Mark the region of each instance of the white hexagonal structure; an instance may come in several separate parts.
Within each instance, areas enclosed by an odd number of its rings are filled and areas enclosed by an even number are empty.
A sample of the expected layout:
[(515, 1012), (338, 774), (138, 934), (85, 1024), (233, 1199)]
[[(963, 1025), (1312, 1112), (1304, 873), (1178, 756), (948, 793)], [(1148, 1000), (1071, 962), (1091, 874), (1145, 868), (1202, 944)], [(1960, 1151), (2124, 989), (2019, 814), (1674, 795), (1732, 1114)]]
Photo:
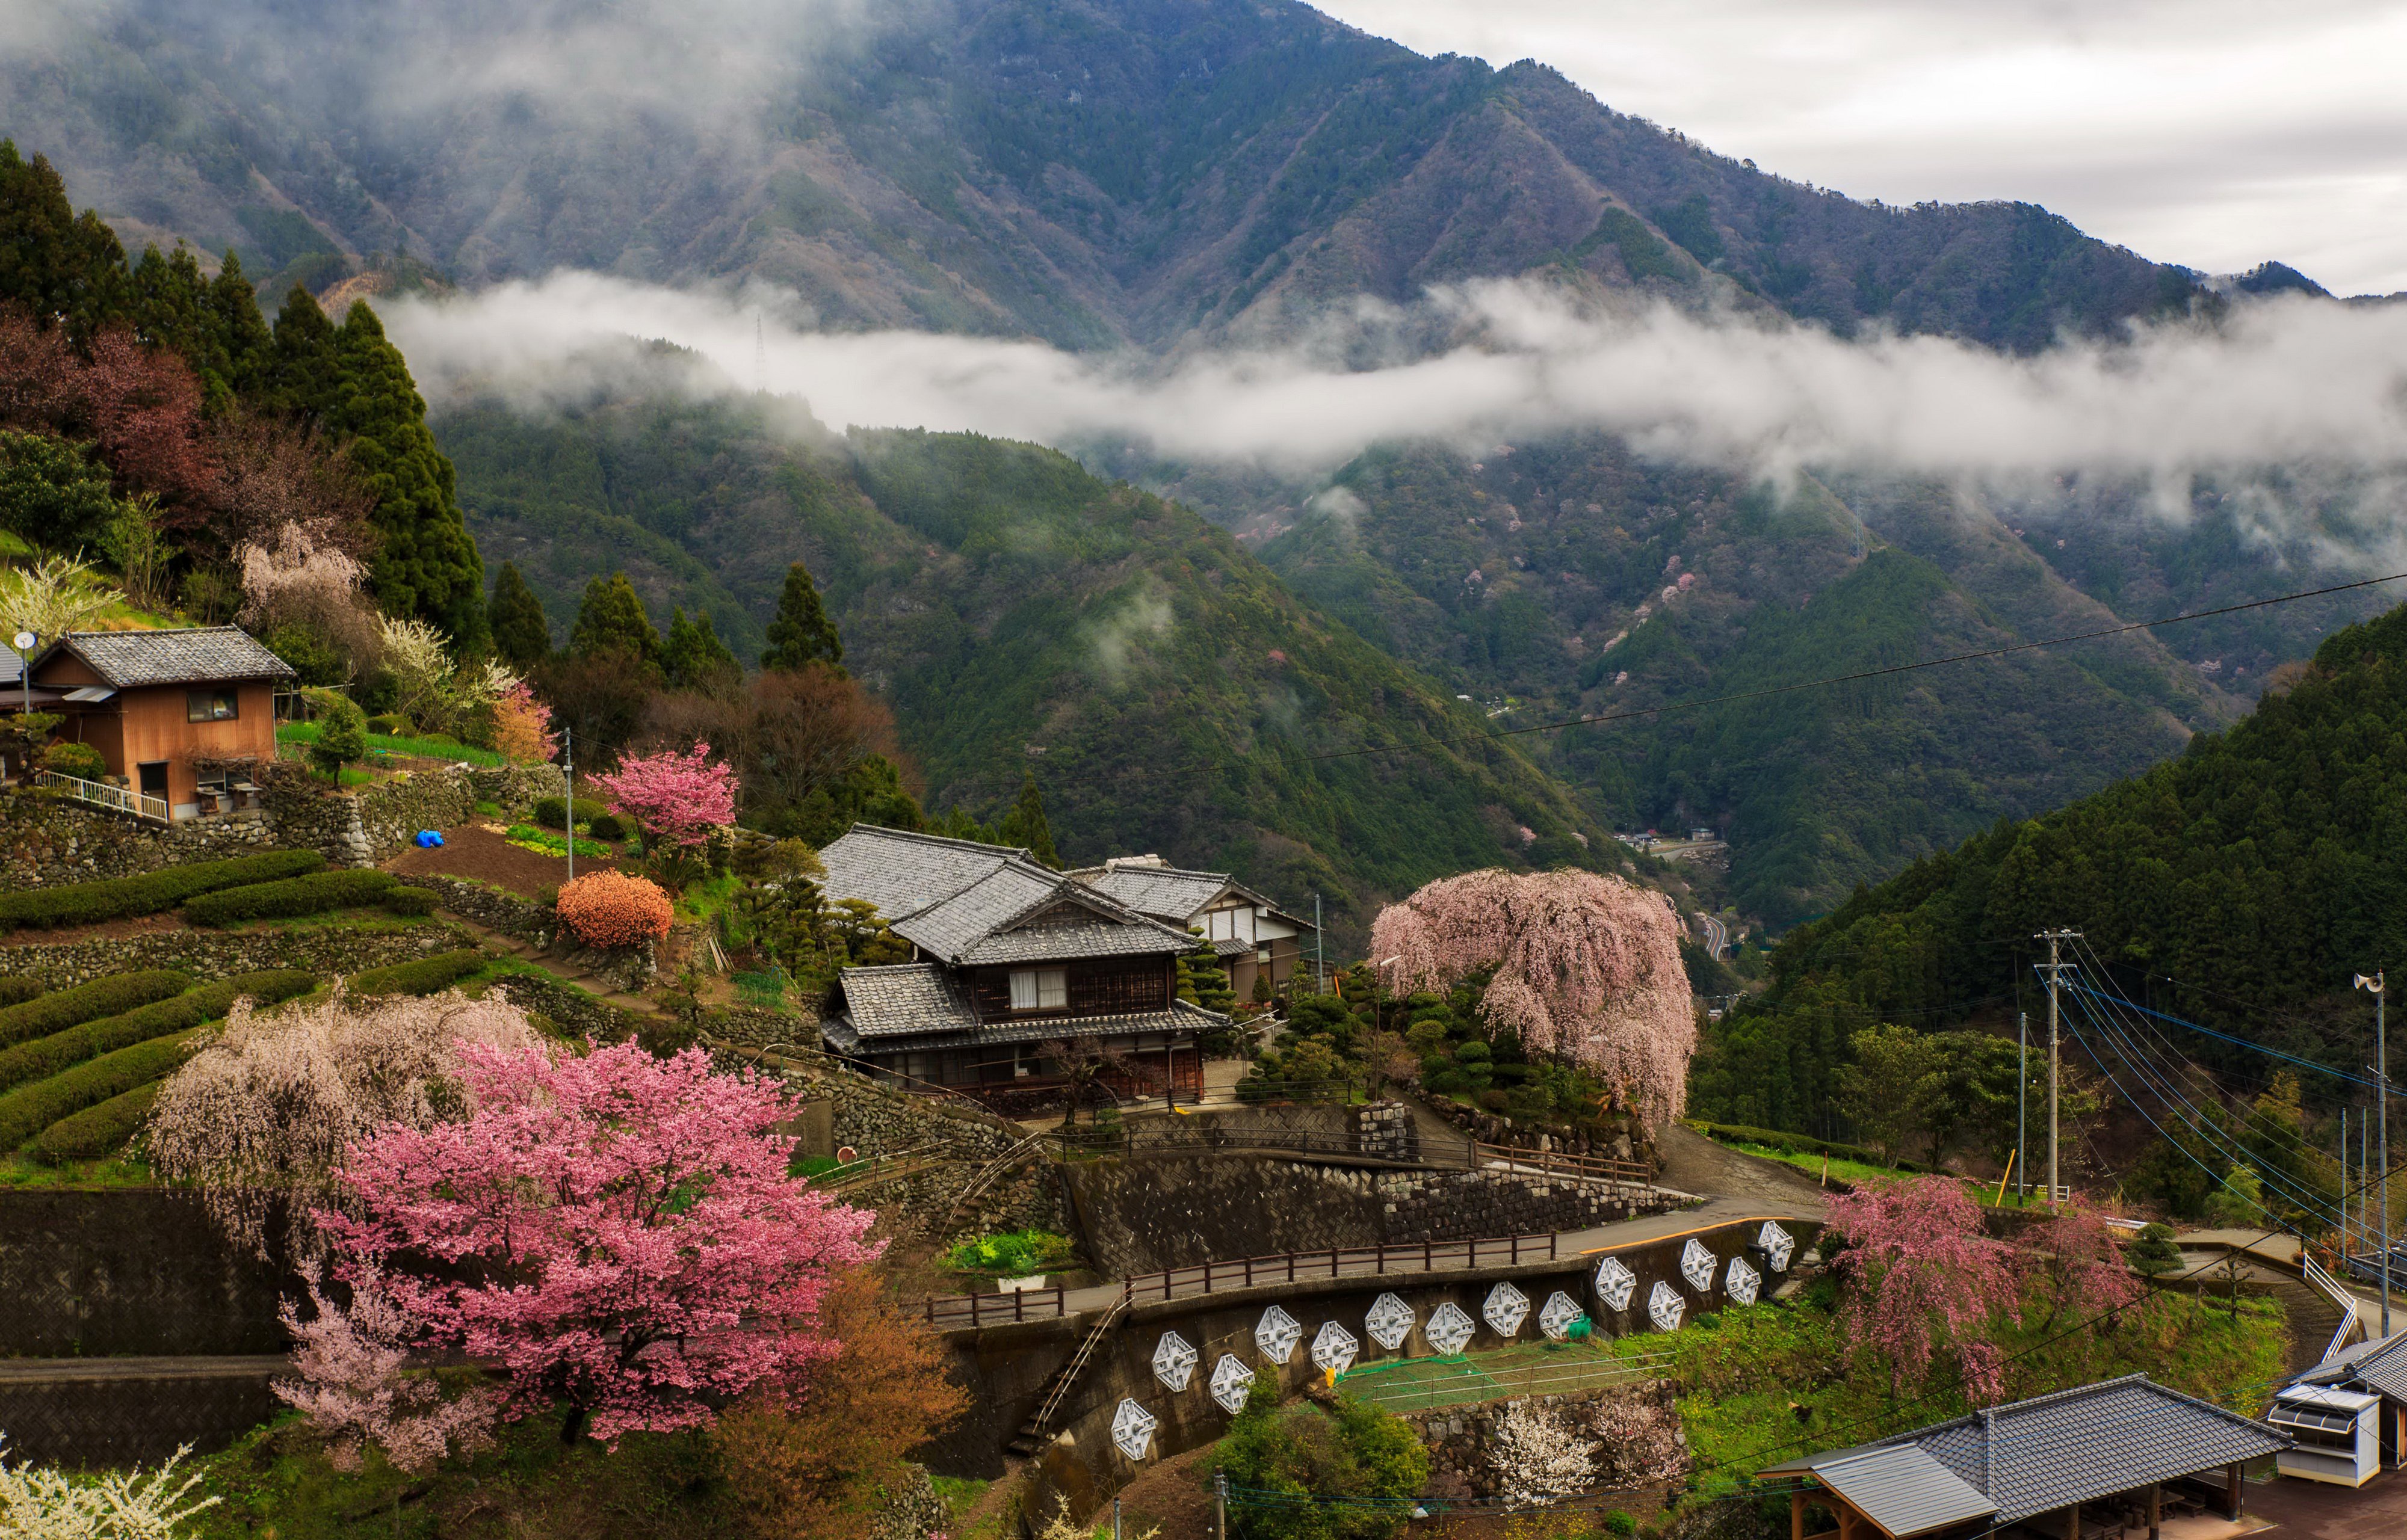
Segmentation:
[(1659, 1330), (1669, 1332), (1678, 1329), (1685, 1312), (1685, 1300), (1668, 1282), (1658, 1280), (1651, 1289), (1647, 1313)]
[(1280, 1307), (1274, 1305), (1265, 1310), (1255, 1330), (1255, 1339), (1259, 1349), (1265, 1358), (1275, 1363), (1287, 1363), (1303, 1335), (1301, 1325)]
[(1571, 1325), (1585, 1318), (1585, 1310), (1567, 1293), (1560, 1290), (1552, 1293), (1538, 1313), (1538, 1324), (1543, 1335), (1551, 1341), (1567, 1341)]
[(1159, 1381), (1173, 1392), (1182, 1392), (1188, 1388), (1199, 1361), (1199, 1352), (1175, 1331), (1161, 1336), (1152, 1360), (1153, 1370)]
[(1441, 1305), (1430, 1317), (1424, 1328), (1425, 1337), (1437, 1353), (1448, 1356), (1460, 1353), (1477, 1330), (1470, 1317), (1450, 1301)]
[(1224, 1354), (1217, 1363), (1209, 1378), (1208, 1387), (1212, 1399), (1226, 1411), (1233, 1415), (1244, 1408), (1255, 1373), (1233, 1355)]
[(1487, 1297), (1482, 1309), (1483, 1318), (1499, 1335), (1509, 1337), (1515, 1335), (1529, 1313), (1530, 1306), (1527, 1296), (1508, 1280), (1494, 1285)]
[(1360, 1342), (1337, 1321), (1328, 1321), (1320, 1327), (1314, 1339), (1310, 1351), (1311, 1361), (1323, 1371), (1341, 1375), (1351, 1366), (1359, 1352)]
[(1710, 1294), (1718, 1262), (1712, 1251), (1692, 1236), (1685, 1243), (1680, 1264), (1681, 1272), (1693, 1290), (1702, 1294)]
[(1124, 1398), (1118, 1405), (1111, 1423), (1111, 1436), (1116, 1448), (1132, 1462), (1145, 1459), (1159, 1420), (1133, 1399)]
[(1415, 1312), (1394, 1293), (1383, 1293), (1375, 1299), (1365, 1319), (1366, 1329), (1372, 1338), (1387, 1350), (1397, 1350), (1407, 1338), (1416, 1321)]
[(1759, 1234), (1756, 1245), (1764, 1251), (1771, 1269), (1776, 1272), (1786, 1271), (1793, 1255), (1794, 1238), (1781, 1226), (1773, 1221), (1765, 1221)]
[(1634, 1273), (1619, 1258), (1608, 1256), (1600, 1263), (1595, 1275), (1595, 1287), (1600, 1298), (1607, 1308), (1617, 1311), (1627, 1310), (1633, 1296), (1638, 1281)]
[(1755, 1303), (1758, 1297), (1760, 1277), (1754, 1267), (1743, 1258), (1733, 1257), (1728, 1264), (1724, 1277), (1724, 1289), (1728, 1297), (1736, 1304), (1748, 1305)]

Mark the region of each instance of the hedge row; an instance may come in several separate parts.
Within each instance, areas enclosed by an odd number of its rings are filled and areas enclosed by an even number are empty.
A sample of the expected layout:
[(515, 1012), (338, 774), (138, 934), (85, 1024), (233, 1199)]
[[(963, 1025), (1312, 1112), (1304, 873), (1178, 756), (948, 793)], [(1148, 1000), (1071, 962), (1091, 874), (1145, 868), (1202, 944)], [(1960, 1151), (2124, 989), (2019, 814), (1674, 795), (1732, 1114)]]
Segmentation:
[(21, 925), (47, 927), (88, 924), (167, 911), (197, 896), (252, 883), (267, 883), (324, 869), (325, 858), (314, 851), (281, 851), (165, 869), (135, 876), (36, 889), (0, 896), (0, 927)]
[(13, 1006), (33, 999), (44, 993), (44, 986), (36, 979), (23, 976), (0, 977), (0, 1007)]
[(298, 970), (268, 970), (235, 976), (124, 1013), (92, 1022), (0, 1051), (0, 1091), (29, 1084), (115, 1050), (188, 1029), (224, 1015), (236, 998), (247, 996), (264, 1006), (306, 993), (317, 983), (314, 974)]
[[(1694, 1121), (1690, 1125), (1712, 1137), (1726, 1142), (1748, 1143), (1791, 1154), (1821, 1154), (1868, 1165), (1887, 1166), (1892, 1165), (1878, 1152), (1868, 1148), (1825, 1140), (1796, 1133), (1742, 1125), (1730, 1125)], [(1894, 1168), (1903, 1173), (1920, 1173), (1926, 1167), (1912, 1161), (1895, 1161)]]
[(329, 910), (378, 903), (396, 886), (392, 875), (378, 870), (321, 870), (313, 874), (207, 894), (182, 906), (184, 915), (194, 924), (216, 926), (247, 920), (303, 916)]
[(364, 970), (352, 976), (348, 983), (354, 994), (422, 996), (434, 994), (484, 965), (487, 959), (481, 950), (462, 949), (410, 962)]
[(7, 1048), (105, 1017), (112, 1016), (178, 995), (192, 986), (192, 980), (182, 972), (161, 969), (115, 975), (0, 1010), (0, 1048)]
[(65, 1118), (169, 1074), (183, 1063), (192, 1030), (168, 1037), (158, 1038), (104, 1055), (67, 1071), (0, 1095), (0, 1150), (16, 1150), (35, 1134)]
[[(539, 826), (558, 830), (565, 830), (570, 822), (567, 799), (560, 797), (543, 797), (534, 799), (533, 806), (534, 821)], [(613, 817), (608, 805), (603, 801), (582, 798), (574, 799), (574, 823), (587, 823), (597, 817)]]
[(164, 1082), (161, 1078), (55, 1122), (36, 1137), (31, 1148), (36, 1154), (53, 1163), (78, 1159), (95, 1159), (119, 1153), (139, 1134)]
[(406, 885), (397, 885), (386, 893), (379, 901), (388, 911), (404, 917), (424, 917), (432, 914), (438, 904), (438, 896), (431, 890)]

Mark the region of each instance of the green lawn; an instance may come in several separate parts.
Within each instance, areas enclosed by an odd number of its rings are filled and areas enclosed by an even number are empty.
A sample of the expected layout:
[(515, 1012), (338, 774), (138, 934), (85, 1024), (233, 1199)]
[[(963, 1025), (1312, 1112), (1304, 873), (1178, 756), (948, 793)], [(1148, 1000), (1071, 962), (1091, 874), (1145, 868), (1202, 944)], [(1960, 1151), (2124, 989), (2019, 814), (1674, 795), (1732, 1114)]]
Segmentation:
[[(477, 765), (499, 768), (506, 763), (504, 756), (492, 751), (448, 741), (368, 733), (365, 740), (371, 751), (449, 761), (464, 761)], [(316, 722), (287, 722), (278, 727), (278, 742), (314, 743), (320, 732)]]

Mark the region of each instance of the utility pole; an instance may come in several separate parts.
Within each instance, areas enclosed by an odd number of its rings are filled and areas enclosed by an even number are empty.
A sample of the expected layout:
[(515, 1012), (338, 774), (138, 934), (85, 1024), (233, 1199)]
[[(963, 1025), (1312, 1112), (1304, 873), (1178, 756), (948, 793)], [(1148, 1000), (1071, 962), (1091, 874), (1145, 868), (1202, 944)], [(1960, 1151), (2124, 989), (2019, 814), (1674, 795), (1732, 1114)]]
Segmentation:
[(1316, 993), (1321, 995), (1327, 994), (1321, 906), (1320, 895), (1314, 893), (1313, 899), (1315, 912), (1316, 972)]
[(2370, 978), (2359, 974), (2354, 981), (2356, 987), (2368, 989), (2376, 999), (2377, 1049), (2376, 1080), (2379, 1169), (2377, 1200), (2380, 1209), (2379, 1243), (2381, 1248), (2382, 1309), (2381, 1330), (2385, 1339), (2391, 1335), (2391, 1271), (2390, 1210), (2387, 1196), (2387, 1164), (2386, 1115), (2387, 1106), (2386, 992), (2383, 973), (2379, 970)]
[(573, 763), (573, 727), (563, 724), (562, 758), (566, 794), (563, 812), (564, 841), (567, 853), (567, 882), (574, 883), (575, 810)]
[(2080, 939), (2080, 933), (2061, 928), (2037, 934), (2033, 939), (2047, 941), (2049, 948), (2048, 974), (2049, 1054), (2047, 1200), (2052, 1207), (2060, 1201), (2061, 1192), (2059, 1168), (2060, 976), (2065, 966), (2060, 957), (2061, 941)]
[(1214, 1493), (1215, 1514), (1214, 1540), (1228, 1540), (1227, 1517), (1227, 1478), (1224, 1473), (1216, 1471), (1214, 1475)]
[(2020, 1174), (2015, 1181), (2019, 1207), (2026, 1206), (2029, 1168), (2027, 1150), (2028, 1053), (2028, 1011), (2018, 1011), (2018, 1078), (2016, 1162)]

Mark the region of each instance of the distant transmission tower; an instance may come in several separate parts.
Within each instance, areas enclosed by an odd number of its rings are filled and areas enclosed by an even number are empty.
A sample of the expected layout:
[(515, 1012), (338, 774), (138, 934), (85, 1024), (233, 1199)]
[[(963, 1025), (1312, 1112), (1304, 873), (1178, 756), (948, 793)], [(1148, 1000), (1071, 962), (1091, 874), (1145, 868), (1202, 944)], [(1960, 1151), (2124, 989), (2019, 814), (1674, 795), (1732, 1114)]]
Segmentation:
[(765, 335), (762, 318), (756, 310), (755, 393), (765, 393)]

